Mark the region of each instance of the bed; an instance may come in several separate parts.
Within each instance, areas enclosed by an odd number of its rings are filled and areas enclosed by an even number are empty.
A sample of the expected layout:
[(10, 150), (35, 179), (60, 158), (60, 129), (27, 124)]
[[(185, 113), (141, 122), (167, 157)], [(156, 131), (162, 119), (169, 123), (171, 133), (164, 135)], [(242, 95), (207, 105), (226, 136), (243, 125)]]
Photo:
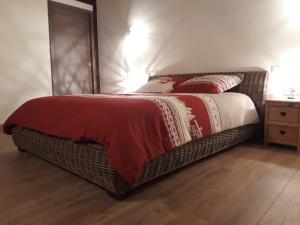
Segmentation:
[[(264, 127), (260, 124), (249, 124), (225, 130), (203, 138), (192, 140), (185, 144), (178, 146), (162, 155), (150, 161), (143, 167), (142, 171), (137, 178), (130, 182), (122, 177), (114, 168), (103, 145), (98, 143), (89, 141), (81, 142), (75, 142), (67, 138), (61, 138), (31, 129), (25, 128), (21, 126), (14, 126), (11, 130), (13, 141), (20, 151), (24, 152), (28, 152), (38, 157), (48, 161), (77, 175), (105, 189), (109, 195), (119, 200), (126, 198), (137, 189), (141, 185), (185, 166), (199, 160), (254, 137), (258, 138), (262, 137)], [(266, 71), (249, 71), (245, 72), (230, 72), (210, 73), (213, 74), (229, 74), (231, 75), (243, 73), (245, 78), (242, 83), (230, 91), (244, 94), (250, 97), (254, 104), (258, 114), (260, 121), (263, 121), (265, 97), (266, 93), (267, 75)], [(204, 72), (195, 74), (182, 74), (179, 76), (194, 77), (203, 76)], [(162, 75), (165, 76), (175, 76), (173, 75)]]

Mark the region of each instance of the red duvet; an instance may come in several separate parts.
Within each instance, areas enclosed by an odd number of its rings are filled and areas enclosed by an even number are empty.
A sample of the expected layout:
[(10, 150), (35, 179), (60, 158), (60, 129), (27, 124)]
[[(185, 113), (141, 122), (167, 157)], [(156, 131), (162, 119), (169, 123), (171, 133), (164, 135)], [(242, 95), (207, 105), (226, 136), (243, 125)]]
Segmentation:
[(67, 96), (53, 97), (45, 97), (32, 100), (24, 104), (11, 115), (4, 124), (4, 129), (5, 133), (10, 134), (13, 127), (18, 126), (35, 130), (50, 135), (62, 138), (71, 139), (75, 141), (93, 141), (103, 144), (113, 167), (125, 180), (131, 183), (140, 176), (144, 166), (148, 164), (151, 160), (155, 159), (176, 147), (188, 142), (193, 139), (208, 136), (216, 132), (219, 125), (216, 121), (218, 121), (217, 114), (208, 110), (209, 106), (214, 104), (210, 99), (192, 96), (171, 94), (169, 95), (150, 94), (136, 95), (107, 95), (102, 95)]

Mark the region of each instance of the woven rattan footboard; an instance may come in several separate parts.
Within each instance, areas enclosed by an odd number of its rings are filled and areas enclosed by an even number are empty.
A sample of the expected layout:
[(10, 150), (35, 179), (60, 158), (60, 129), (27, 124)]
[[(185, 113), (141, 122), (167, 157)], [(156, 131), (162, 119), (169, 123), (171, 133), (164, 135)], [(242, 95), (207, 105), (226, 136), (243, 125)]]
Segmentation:
[(209, 137), (192, 141), (171, 151), (155, 160), (145, 167), (141, 176), (134, 184), (130, 185), (125, 182), (115, 171), (111, 166), (110, 161), (107, 159), (104, 147), (96, 143), (75, 143), (72, 141), (50, 136), (34, 131), (19, 127), (15, 127), (12, 132), (14, 142), (19, 149), (25, 151), (29, 152), (39, 157), (57, 165), (86, 179), (98, 185), (107, 190), (109, 194), (118, 199), (121, 199), (127, 196), (127, 194), (142, 184), (162, 175), (183, 167), (191, 163), (229, 147), (235, 145), (252, 137), (255, 129), (255, 125), (248, 125), (219, 133)]

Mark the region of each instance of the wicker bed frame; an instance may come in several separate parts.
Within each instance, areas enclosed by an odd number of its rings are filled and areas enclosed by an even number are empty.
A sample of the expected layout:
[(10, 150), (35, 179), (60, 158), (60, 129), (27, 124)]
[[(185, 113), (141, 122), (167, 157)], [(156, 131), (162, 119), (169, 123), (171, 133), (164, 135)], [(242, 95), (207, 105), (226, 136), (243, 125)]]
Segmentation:
[[(123, 199), (133, 192), (137, 187), (158, 177), (176, 170), (203, 158), (211, 155), (229, 147), (250, 139), (257, 130), (262, 130), (262, 126), (248, 125), (219, 133), (199, 140), (195, 140), (183, 145), (152, 161), (145, 167), (140, 178), (136, 180), (134, 184), (129, 184), (122, 179), (111, 166), (110, 162), (108, 159), (103, 145), (96, 143), (75, 143), (70, 140), (63, 139), (47, 135), (31, 130), (18, 127), (13, 128), (12, 134), (14, 142), (19, 149), (33, 154), (73, 173), (98, 185), (106, 190), (109, 195), (119, 200)], [(253, 72), (241, 72), (246, 75), (243, 83), (238, 86), (234, 91), (246, 94), (252, 99), (259, 113), (260, 118), (263, 122), (264, 108), (264, 103), (266, 91), (267, 75), (266, 71), (257, 71)], [(189, 74), (183, 75), (188, 77), (202, 76), (203, 72), (199, 74)]]

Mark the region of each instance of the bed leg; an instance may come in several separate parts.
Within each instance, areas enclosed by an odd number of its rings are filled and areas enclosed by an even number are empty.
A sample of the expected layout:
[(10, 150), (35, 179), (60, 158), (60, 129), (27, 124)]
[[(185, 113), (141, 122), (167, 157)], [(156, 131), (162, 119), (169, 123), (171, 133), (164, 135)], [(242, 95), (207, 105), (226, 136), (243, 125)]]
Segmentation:
[(19, 152), (25, 153), (26, 151), (27, 150), (19, 149), (21, 148), (17, 148)]
[(118, 201), (121, 201), (129, 197), (131, 195), (128, 193), (122, 194), (118, 194), (108, 191), (107, 190), (107, 195), (114, 199)]

